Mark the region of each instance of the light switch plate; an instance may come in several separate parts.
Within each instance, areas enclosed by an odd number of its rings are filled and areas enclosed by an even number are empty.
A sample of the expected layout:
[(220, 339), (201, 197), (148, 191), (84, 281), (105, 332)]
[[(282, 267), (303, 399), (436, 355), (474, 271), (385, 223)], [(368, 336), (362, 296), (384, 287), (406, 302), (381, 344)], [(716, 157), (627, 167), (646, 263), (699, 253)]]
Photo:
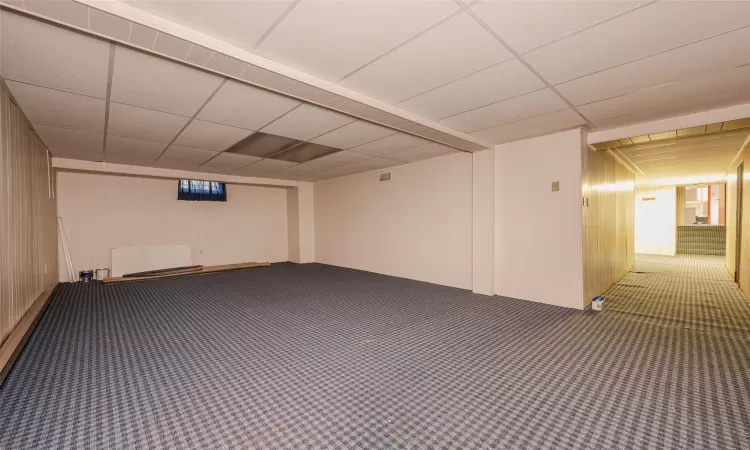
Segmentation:
[(552, 183), (552, 191), (555, 192), (559, 191), (560, 190), (559, 181), (555, 181), (553, 182)]

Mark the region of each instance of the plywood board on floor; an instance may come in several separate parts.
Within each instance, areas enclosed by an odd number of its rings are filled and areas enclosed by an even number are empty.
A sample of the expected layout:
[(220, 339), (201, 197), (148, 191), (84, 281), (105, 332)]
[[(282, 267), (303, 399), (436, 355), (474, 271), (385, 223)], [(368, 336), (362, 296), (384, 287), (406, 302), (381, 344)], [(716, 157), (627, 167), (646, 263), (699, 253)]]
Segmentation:
[(114, 283), (134, 281), (149, 280), (153, 279), (179, 276), (198, 275), (226, 271), (238, 270), (259, 267), (263, 267), (270, 266), (270, 263), (264, 262), (255, 262), (251, 263), (243, 263), (222, 265), (210, 266), (205, 266), (200, 270), (183, 273), (169, 273), (150, 276), (136, 277), (112, 277), (104, 279), (104, 283)]

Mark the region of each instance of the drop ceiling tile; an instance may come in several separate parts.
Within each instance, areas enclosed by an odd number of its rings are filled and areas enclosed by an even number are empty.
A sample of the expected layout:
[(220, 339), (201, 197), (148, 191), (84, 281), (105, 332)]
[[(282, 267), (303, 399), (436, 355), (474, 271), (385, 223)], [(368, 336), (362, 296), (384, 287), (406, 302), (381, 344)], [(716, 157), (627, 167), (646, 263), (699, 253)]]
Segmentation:
[(266, 173), (275, 172), (287, 168), (291, 167), (297, 164), (296, 162), (292, 162), (272, 159), (263, 159), (241, 170), (253, 171), (257, 173)]
[(128, 42), (130, 34), (130, 21), (114, 15), (103, 12), (94, 8), (89, 8), (90, 19), (90, 27), (91, 31), (125, 42)]
[(206, 48), (196, 44), (192, 44), (191, 48), (188, 53), (186, 57), (186, 61), (202, 67), (207, 63), (213, 52)]
[(699, 98), (730, 93), (750, 89), (750, 64), (744, 66), (713, 73), (628, 94), (580, 106), (579, 111), (591, 120), (596, 122), (646, 110), (659, 108), (668, 105), (673, 105)]
[(2, 25), (2, 76), (6, 79), (20, 81), (100, 98), (106, 98), (109, 55), (109, 43), (68, 30), (8, 12), (3, 10)]
[(215, 52), (213, 52), (205, 66), (210, 69), (215, 70), (223, 74), (235, 77), (238, 77), (243, 74), (248, 66), (248, 64), (237, 59)]
[(259, 129), (301, 103), (297, 100), (229, 80), (218, 91), (197, 116), (200, 119), (237, 127), (254, 130)]
[(168, 148), (157, 161), (158, 166), (166, 167), (169, 166), (173, 168), (194, 168), (219, 154), (211, 151), (173, 145)]
[(225, 150), (252, 133), (252, 131), (248, 130), (199, 120), (195, 119), (184, 129), (174, 142), (174, 144), (184, 146), (217, 151), (221, 151)]
[(579, 78), (557, 86), (558, 91), (576, 105), (580, 105), (632, 92), (666, 83), (701, 75), (750, 63), (750, 26), (739, 30), (609, 69)]
[(121, 47), (117, 47), (112, 79), (111, 100), (185, 116), (193, 116), (221, 83), (221, 78), (177, 63)]
[(280, 152), (296, 145), (301, 144), (301, 141), (285, 137), (268, 134), (260, 132), (257, 132), (237, 143), (230, 148), (226, 150), (228, 152), (260, 157), (267, 157)]
[(157, 31), (139, 24), (132, 22), (131, 25), (130, 37), (129, 41), (130, 43), (144, 48), (151, 49), (153, 48), (154, 42), (157, 36)]
[(632, 9), (644, 3), (644, 1), (486, 1), (475, 4), (472, 8), (508, 45), (519, 53), (524, 53), (530, 50)]
[(105, 100), (17, 82), (7, 81), (7, 85), (24, 113), (33, 124), (40, 124), (91, 131), (102, 133), (104, 129), (105, 107)]
[(654, 3), (545, 46), (524, 55), (524, 59), (540, 72), (543, 77), (555, 85), (585, 75), (686, 44), (746, 25), (750, 24), (750, 2), (740, 1), (715, 2), (709, 1), (684, 2), (667, 1)]
[(153, 162), (159, 157), (166, 147), (166, 144), (108, 135), (106, 139), (105, 161), (110, 162), (122, 162), (126, 160), (131, 161), (140, 160)]
[(338, 2), (302, 1), (291, 12), (263, 42), (256, 51), (265, 56), (295, 68), (328, 80), (336, 80), (457, 10), (457, 5), (451, 1), (403, 2), (374, 1), (352, 2)]
[(187, 122), (188, 118), (143, 108), (111, 102), (109, 114), (108, 133), (116, 136), (127, 137), (149, 141), (169, 143), (177, 135)]
[(153, 1), (127, 0), (126, 3), (200, 32), (210, 35), (247, 50), (251, 50), (257, 41), (262, 35), (281, 15), (289, 5), (291, 1)]
[(550, 89), (544, 89), (527, 94), (470, 111), (442, 120), (441, 123), (456, 130), (469, 133), (509, 123), (565, 109), (569, 106)]
[(301, 140), (308, 140), (319, 136), (325, 133), (354, 121), (354, 118), (310, 104), (305, 103), (262, 129), (263, 132), (289, 137)]
[(339, 151), (299, 165), (304, 170), (308, 172), (313, 172), (349, 164), (360, 161), (372, 158), (372, 156), (349, 151)]
[(159, 32), (154, 43), (153, 50), (156, 52), (182, 60), (184, 60), (190, 50), (192, 43), (165, 33)]
[(50, 149), (50, 152), (53, 157), (58, 158), (73, 159), (100, 162), (104, 161), (104, 155), (101, 150), (92, 152), (88, 152), (80, 149), (81, 148), (58, 148), (54, 149)]
[(25, 0), (24, 4), (27, 10), (55, 20), (81, 28), (88, 29), (88, 7), (82, 4), (69, 0)]
[(436, 120), (540, 89), (546, 85), (518, 60), (513, 59), (448, 84), (405, 101), (399, 104), (400, 108), (417, 113), (426, 118)]
[(230, 169), (238, 169), (260, 161), (262, 158), (232, 153), (219, 153), (218, 155), (203, 164), (204, 166), (215, 167)]
[(231, 175), (235, 173), (236, 169), (232, 167), (218, 167), (202, 165), (194, 170), (205, 173)]
[(511, 53), (496, 40), (472, 18), (465, 13), (461, 13), (386, 55), (340, 82), (344, 86), (361, 92), (387, 102), (396, 103), (500, 62), (512, 58)]
[(359, 153), (374, 156), (378, 156), (414, 147), (428, 143), (429, 141), (412, 135), (401, 133), (400, 133), (351, 148), (350, 150)]
[(435, 143), (430, 143), (424, 145), (384, 155), (385, 158), (404, 162), (412, 162), (452, 154), (460, 151), (451, 147)]
[(499, 144), (523, 139), (578, 126), (585, 124), (585, 121), (576, 113), (572, 109), (567, 109), (549, 114), (515, 122), (473, 133), (471, 135), (495, 144)]
[(314, 139), (311, 142), (338, 148), (346, 149), (392, 135), (397, 133), (397, 131), (389, 128), (384, 127), (364, 121), (356, 121)]
[[(92, 156), (92, 160), (101, 160), (103, 153), (103, 135), (99, 133), (42, 125), (34, 125), (34, 129), (53, 155), (57, 156), (59, 152), (75, 153), (83, 155), (87, 154)], [(80, 159), (90, 159), (88, 158), (77, 158)]]
[(299, 163), (303, 163), (340, 151), (340, 149), (335, 148), (312, 143), (303, 143), (270, 157), (274, 159)]

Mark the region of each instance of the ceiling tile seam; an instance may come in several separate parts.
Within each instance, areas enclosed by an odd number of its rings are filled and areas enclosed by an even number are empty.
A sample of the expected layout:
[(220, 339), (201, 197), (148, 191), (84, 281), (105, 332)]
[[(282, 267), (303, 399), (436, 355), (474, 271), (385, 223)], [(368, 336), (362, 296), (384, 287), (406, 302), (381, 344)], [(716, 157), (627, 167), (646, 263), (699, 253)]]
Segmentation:
[(251, 47), (254, 50), (258, 48), (270, 35), (289, 15), (298, 4), (302, 0), (293, 0), (287, 7), (261, 35)]
[[(151, 27), (156, 33), (150, 48), (142, 47), (129, 42), (125, 42), (107, 35), (101, 34), (89, 29), (84, 29), (72, 24), (61, 21), (5, 4), (0, 4), (0, 9), (8, 9), (14, 12), (22, 12), (37, 20), (50, 23), (56, 26), (61, 26), (67, 29), (80, 33), (92, 35), (99, 39), (126, 46), (142, 52), (146, 50), (153, 56), (157, 56), (186, 65), (199, 68), (221, 77), (227, 77), (247, 85), (264, 90), (318, 105), (324, 108), (346, 114), (368, 122), (394, 129), (423, 138), (444, 144), (445, 142), (421, 135), (417, 135), (411, 132), (362, 117), (352, 115), (336, 109), (336, 106), (326, 105), (321, 104), (302, 98), (282, 92), (271, 89), (240, 78), (234, 75), (226, 74), (210, 68), (202, 66), (167, 55), (156, 53), (153, 49), (158, 38), (158, 35), (162, 33), (172, 35)], [(455, 135), (450, 132), (437, 129), (430, 125), (423, 125), (424, 127), (432, 129), (444, 135), (454, 139), (460, 140), (468, 145), (480, 146), (486, 148), (493, 146), (489, 143), (478, 144), (471, 140)], [(424, 30), (413, 37), (416, 38), (420, 34), (461, 13), (459, 9)], [(388, 114), (406, 120), (412, 120), (402, 117), (397, 113), (388, 112), (364, 102), (363, 104), (384, 112), (384, 114)], [(346, 102), (350, 101), (360, 103), (359, 101), (350, 99), (344, 96), (321, 88), (322, 90), (342, 98)], [(133, 24), (138, 23), (128, 18), (119, 15), (117, 16), (129, 21), (131, 30)], [(81, 3), (90, 8), (91, 7), (86, 1)], [(241, 59), (239, 60), (250, 65), (255, 65)], [(470, 151), (462, 148), (458, 148), (463, 151)], [(111, 14), (106, 8), (104, 12)], [(453, 146), (455, 144), (445, 144)], [(134, 106), (142, 107), (137, 105), (129, 105)], [(262, 69), (267, 70), (262, 67), (258, 66)], [(250, 67), (248, 66), (245, 71)]]
[[(91, 29), (91, 17), (90, 8), (86, 8), (87, 16), (87, 28), (90, 29)], [(25, 4), (24, 5), (25, 7)]]
[[(448, 119), (478, 110), (487, 107), (491, 106), (508, 101), (516, 99), (523, 96), (539, 92), (548, 89), (546, 86), (541, 88), (520, 94), (479, 106), (471, 108), (462, 112), (439, 118), (438, 121), (442, 121)], [(494, 128), (494, 126), (489, 128)]]
[(2, 77), (4, 80), (36, 87), (46, 89), (78, 96), (84, 97), (97, 100), (106, 100), (106, 98), (98, 97), (86, 94), (69, 91), (63, 89), (52, 87), (42, 85), (12, 78), (6, 77)]
[(744, 25), (726, 31), (702, 38), (680, 45), (668, 49), (643, 56), (602, 69), (556, 83), (555, 86), (559, 86), (563, 84), (603, 72), (652, 57), (657, 56), (672, 51), (708, 40), (723, 36), (724, 35), (750, 27), (750, 25)]
[(438, 86), (432, 88), (425, 91), (411, 96), (394, 104), (397, 106), (408, 101), (420, 96), (426, 94), (464, 79), (488, 70), (496, 67), (506, 63), (512, 60), (513, 58), (505, 60), (477, 70), (473, 72), (442, 84)]
[(594, 23), (564, 35), (525, 51), (519, 54), (525, 55), (529, 53), (562, 40), (581, 33), (587, 30), (616, 19), (646, 7), (650, 6), (659, 2), (661, 0), (651, 0), (627, 10)]
[(36, 125), (48, 127), (72, 131), (76, 131), (93, 134), (104, 135), (104, 133), (100, 131), (94, 131), (86, 129), (76, 128), (65, 126), (56, 125), (47, 123), (39, 122), (29, 122), (33, 125)]
[[(184, 131), (193, 121), (197, 115), (201, 112), (208, 103), (224, 85), (228, 81), (225, 77), (193, 115), (186, 123), (182, 128), (172, 139), (161, 152), (153, 162), (157, 162), (163, 155), (167, 150), (178, 138)], [(214, 156), (215, 158), (218, 154)]]
[[(625, 93), (581, 104), (577, 106), (585, 106), (618, 98), (643, 92), (691, 80), (702, 77), (745, 67), (750, 67), (750, 63), (747, 63), (727, 68), (715, 70), (671, 81)], [(618, 116), (601, 119), (597, 121), (612, 119)], [(741, 92), (742, 90), (737, 91), (731, 91), (734, 92)], [(699, 98), (703, 98), (707, 96), (697, 97)]]
[(127, 41), (130, 42), (132, 37), (132, 33), (133, 23), (132, 21), (128, 21), (129, 29), (128, 33), (128, 37)]
[(588, 119), (577, 107), (565, 97), (533, 67), (524, 59), (520, 55), (516, 50), (511, 47), (485, 22), (468, 6), (459, 0), (454, 0), (457, 4), (504, 47), (515, 57), (529, 70), (561, 99), (568, 104), (571, 109), (583, 119), (584, 119), (588, 126), (593, 126), (593, 122)]
[(570, 108), (557, 109), (558, 110), (534, 116), (503, 123), (479, 130), (473, 131), (470, 133), (478, 133), (489, 130), (509, 125), (515, 124), (529, 120), (552, 115), (564, 111), (570, 110)]
[(339, 83), (344, 80), (372, 64), (416, 39), (462, 13), (462, 9), (459, 9), (442, 18), (425, 28), (385, 51), (341, 77), (335, 83)]
[(110, 100), (115, 59), (115, 45), (110, 42), (109, 53), (108, 70), (105, 105), (103, 134), (102, 151), (104, 160), (106, 163), (107, 137), (110, 108)]

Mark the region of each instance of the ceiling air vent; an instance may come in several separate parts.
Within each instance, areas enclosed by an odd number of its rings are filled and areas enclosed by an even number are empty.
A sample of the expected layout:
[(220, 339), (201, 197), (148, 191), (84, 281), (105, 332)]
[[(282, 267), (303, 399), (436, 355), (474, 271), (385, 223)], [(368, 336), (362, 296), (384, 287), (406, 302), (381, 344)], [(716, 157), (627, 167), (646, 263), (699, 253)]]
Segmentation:
[(390, 181), (391, 179), (391, 173), (381, 173), (383, 174), (379, 174), (379, 182), (383, 182)]

